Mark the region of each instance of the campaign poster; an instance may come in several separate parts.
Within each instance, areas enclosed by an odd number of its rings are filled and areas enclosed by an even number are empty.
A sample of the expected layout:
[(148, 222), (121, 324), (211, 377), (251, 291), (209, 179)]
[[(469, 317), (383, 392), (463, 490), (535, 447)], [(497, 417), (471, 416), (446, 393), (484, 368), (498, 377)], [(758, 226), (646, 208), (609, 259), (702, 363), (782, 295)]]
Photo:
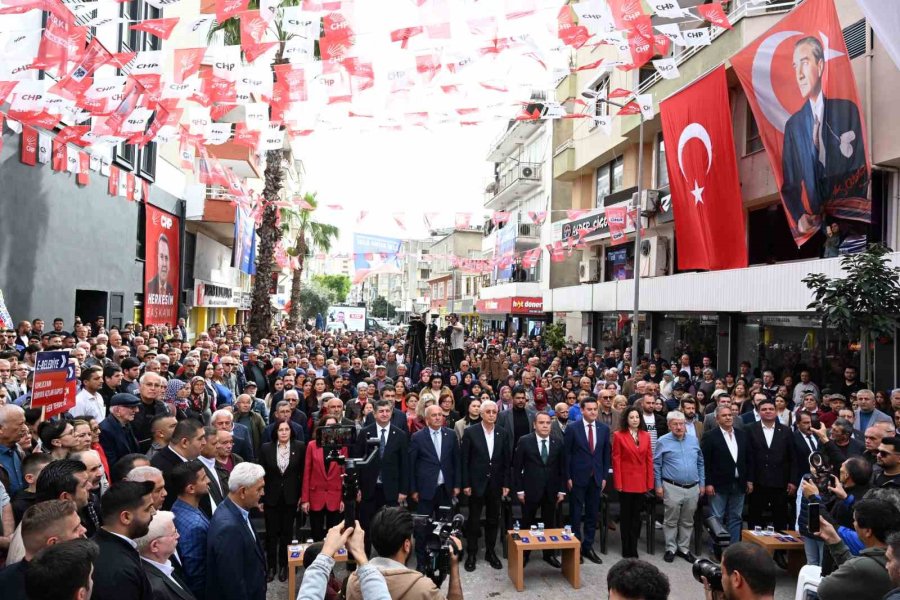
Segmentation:
[(255, 275), (256, 271), (255, 261), (256, 257), (256, 241), (255, 222), (249, 213), (237, 205), (236, 210), (232, 266), (233, 267), (248, 275)]
[(32, 408), (44, 407), (46, 419), (75, 407), (76, 387), (75, 365), (69, 362), (69, 351), (48, 351), (37, 353), (35, 364), (31, 403)]
[(364, 331), (366, 324), (366, 309), (362, 307), (346, 306), (337, 305), (328, 307), (326, 326), (329, 330), (338, 329), (345, 331)]
[(354, 273), (353, 284), (360, 283), (369, 276), (375, 274), (401, 274), (399, 256), (403, 241), (399, 239), (356, 233), (354, 237)]
[(177, 321), (180, 254), (180, 235), (179, 218), (154, 206), (146, 204), (146, 218), (144, 306), (144, 324), (167, 324), (174, 325)]
[(496, 281), (501, 282), (511, 281), (512, 276), (517, 229), (515, 222), (508, 223), (502, 228), (497, 231), (495, 238), (495, 256), (500, 259), (496, 268)]
[(779, 187), (783, 205), (795, 242), (799, 247), (819, 231), (843, 235), (854, 228), (852, 222), (871, 223), (871, 203), (867, 196), (871, 169), (866, 146), (866, 132), (856, 84), (833, 0), (807, 0), (730, 60), (747, 96)]

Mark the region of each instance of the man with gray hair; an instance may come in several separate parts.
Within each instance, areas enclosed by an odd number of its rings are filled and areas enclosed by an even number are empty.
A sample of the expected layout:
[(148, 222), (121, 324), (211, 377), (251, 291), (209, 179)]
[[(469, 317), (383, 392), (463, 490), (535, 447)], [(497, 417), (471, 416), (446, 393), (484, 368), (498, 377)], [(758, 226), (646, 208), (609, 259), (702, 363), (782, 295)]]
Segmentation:
[(187, 584), (176, 571), (170, 559), (175, 552), (179, 535), (174, 523), (174, 513), (167, 511), (158, 511), (150, 523), (148, 533), (134, 541), (141, 558), (142, 567), (149, 580), (153, 593), (154, 600), (190, 600), (195, 598)]
[(668, 433), (660, 437), (657, 441), (654, 453), (655, 493), (664, 503), (664, 530), (666, 545), (664, 560), (671, 563), (676, 555), (691, 563), (697, 558), (689, 551), (693, 530), (694, 515), (700, 498), (705, 492), (705, 466), (703, 454), (696, 436), (686, 436), (686, 422), (684, 414), (678, 411), (670, 411), (667, 416)]
[(4, 481), (9, 495), (13, 496), (26, 487), (22, 467), (22, 462), (16, 444), (22, 437), (23, 429), (25, 425), (24, 408), (11, 404), (0, 405), (0, 475), (5, 475)]
[(126, 476), (124, 481), (141, 482), (152, 482), (154, 486), (152, 493), (153, 504), (157, 511), (161, 510), (167, 496), (167, 492), (162, 471), (155, 467), (151, 466), (141, 466), (133, 468)]
[(157, 373), (147, 372), (139, 379), (139, 391), (140, 403), (132, 425), (132, 429), (139, 444), (142, 452), (146, 452), (152, 443), (152, 422), (156, 416), (169, 414), (168, 408), (162, 399), (167, 384), (165, 379)]
[(234, 416), (230, 408), (224, 408), (215, 411), (211, 417), (211, 424), (218, 430), (232, 433), (234, 446), (233, 451), (246, 460), (255, 461), (255, 454), (252, 445), (250, 430), (244, 425), (234, 422)]
[(875, 395), (870, 389), (860, 389), (857, 393), (857, 408), (855, 412), (855, 428), (861, 431), (865, 431), (868, 427), (876, 424), (880, 422), (894, 423), (890, 416), (876, 408)]
[(265, 555), (249, 518), (249, 511), (259, 506), (264, 492), (265, 469), (257, 464), (245, 462), (236, 466), (230, 475), (227, 497), (213, 515), (207, 537), (207, 565), (206, 598), (218, 600), (265, 600), (267, 584)]

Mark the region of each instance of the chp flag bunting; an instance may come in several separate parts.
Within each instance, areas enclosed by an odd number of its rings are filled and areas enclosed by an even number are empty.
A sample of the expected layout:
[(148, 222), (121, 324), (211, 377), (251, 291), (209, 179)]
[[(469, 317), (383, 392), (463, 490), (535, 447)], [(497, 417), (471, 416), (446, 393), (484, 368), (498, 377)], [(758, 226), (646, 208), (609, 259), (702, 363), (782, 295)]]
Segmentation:
[(44, 407), (44, 417), (49, 418), (75, 407), (76, 391), (76, 380), (74, 364), (69, 363), (69, 351), (49, 351), (47, 352), (38, 352), (36, 356), (32, 392), (31, 404), (32, 408)]
[(747, 96), (780, 191), (782, 202), (795, 243), (799, 247), (820, 231), (834, 223), (848, 220), (871, 223), (871, 202), (868, 195), (871, 168), (866, 147), (866, 133), (856, 84), (833, 0), (807, 0), (730, 60)]
[(748, 261), (741, 191), (739, 184), (725, 68), (721, 66), (684, 90), (662, 102), (661, 107), (662, 130), (666, 147), (673, 150), (666, 154), (678, 247), (678, 268), (713, 270), (747, 267)]

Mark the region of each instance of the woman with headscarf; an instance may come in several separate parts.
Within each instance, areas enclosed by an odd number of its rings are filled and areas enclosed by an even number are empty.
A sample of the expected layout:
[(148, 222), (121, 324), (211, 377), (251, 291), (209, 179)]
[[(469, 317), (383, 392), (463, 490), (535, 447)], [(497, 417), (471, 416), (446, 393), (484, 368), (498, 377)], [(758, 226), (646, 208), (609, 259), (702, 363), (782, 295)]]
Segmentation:
[(187, 398), (190, 394), (190, 388), (188, 384), (182, 380), (173, 378), (172, 380), (168, 381), (164, 397), (164, 401), (169, 410), (169, 414), (175, 414), (179, 419), (183, 419), (186, 414), (186, 410), (188, 406)]
[(196, 419), (208, 425), (211, 414), (210, 406), (211, 400), (207, 392), (205, 379), (201, 375), (197, 375), (191, 378), (189, 385), (189, 393), (186, 399), (187, 405), (185, 412), (188, 418)]

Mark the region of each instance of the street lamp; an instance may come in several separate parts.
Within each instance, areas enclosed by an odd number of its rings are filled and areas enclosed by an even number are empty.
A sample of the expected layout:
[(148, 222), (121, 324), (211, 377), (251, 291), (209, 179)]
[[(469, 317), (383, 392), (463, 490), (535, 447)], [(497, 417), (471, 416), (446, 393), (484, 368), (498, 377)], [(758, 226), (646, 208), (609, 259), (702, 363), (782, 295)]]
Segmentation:
[[(639, 130), (639, 145), (636, 193), (634, 194), (635, 226), (634, 261), (634, 287), (632, 329), (632, 350), (631, 354), (632, 374), (639, 361), (638, 345), (640, 281), (641, 233), (641, 201), (643, 170), (644, 119), (643, 110), (639, 114), (640, 119)], [(587, 90), (581, 93), (583, 97), (623, 109), (626, 105), (600, 97), (592, 90)]]

